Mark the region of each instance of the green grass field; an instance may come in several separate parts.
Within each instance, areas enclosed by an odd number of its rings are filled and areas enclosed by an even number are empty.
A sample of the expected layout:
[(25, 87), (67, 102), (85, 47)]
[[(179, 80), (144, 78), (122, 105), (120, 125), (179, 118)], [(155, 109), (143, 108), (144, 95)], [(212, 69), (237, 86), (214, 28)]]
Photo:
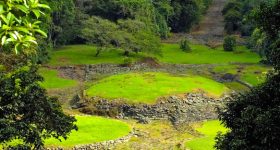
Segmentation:
[[(128, 135), (131, 130), (131, 127), (126, 123), (118, 120), (99, 117), (93, 116), (77, 116), (75, 117), (77, 120), (76, 124), (78, 127), (78, 131), (72, 131), (67, 140), (62, 139), (61, 138), (62, 142), (54, 138), (45, 140), (45, 147), (57, 147), (68, 148), (72, 148), (77, 145), (90, 144), (103, 141), (112, 140)], [(18, 141), (14, 141), (8, 144), (13, 145), (15, 145), (20, 143), (22, 143)], [(4, 149), (3, 148), (0, 143), (0, 149)]]
[(220, 122), (216, 120), (212, 121), (208, 121), (202, 124), (202, 126), (200, 126), (196, 127), (196, 129), (199, 133), (203, 134), (203, 137), (194, 139), (194, 140), (189, 141), (186, 143), (186, 147), (190, 148), (192, 150), (214, 150), (215, 140), (215, 138), (218, 132), (220, 132), (224, 133), (228, 130), (226, 128), (222, 126)]
[(210, 79), (199, 76), (177, 76), (165, 73), (151, 73), (132, 73), (116, 75), (105, 78), (92, 85), (86, 92), (88, 96), (98, 96), (111, 99), (116, 98), (122, 98), (127, 99), (127, 102), (132, 103), (154, 103), (158, 97), (170, 95), (175, 94), (181, 94), (186, 92), (190, 92), (198, 90), (202, 90), (208, 93), (213, 96), (219, 96), (229, 90), (226, 86), (220, 83), (214, 81)]
[(66, 79), (60, 77), (59, 78), (58, 71), (50, 69), (44, 68), (40, 68), (39, 73), (43, 76), (45, 81), (41, 83), (44, 88), (49, 89), (56, 89), (67, 88), (72, 87), (78, 85), (78, 82), (74, 80)]
[[(115, 49), (110, 50), (102, 52), (98, 57), (95, 57), (96, 52), (96, 48), (95, 46), (83, 45), (68, 45), (70, 46), (65, 46), (61, 48), (59, 48), (52, 52), (51, 56), (52, 58), (49, 64), (55, 66), (75, 65), (86, 64), (100, 64), (105, 63), (120, 64), (124, 62), (124, 57), (120, 51)], [(131, 55), (132, 59), (136, 60), (140, 58), (141, 56), (142, 55), (136, 56), (138, 55)]]
[(223, 66), (219, 66), (215, 68), (214, 69), (215, 72), (222, 73), (230, 73), (239, 76), (240, 80), (244, 81), (254, 86), (264, 82), (265, 81), (267, 72), (272, 69), (271, 67), (259, 65), (225, 65)]
[[(204, 45), (191, 45), (192, 51), (190, 52), (184, 52), (179, 48), (179, 44), (162, 44), (162, 56), (155, 56), (159, 61), (164, 63), (181, 64), (218, 64), (237, 63), (235, 62), (242, 63), (258, 63), (260, 60), (259, 56), (243, 46), (238, 46), (236, 52), (225, 52), (221, 47), (216, 49), (212, 49)], [(95, 64), (108, 63), (119, 64), (123, 63), (124, 57), (120, 51), (116, 50), (106, 51), (102, 53), (97, 57), (95, 57), (96, 49), (94, 46), (82, 45), (70, 45), (57, 49), (53, 52), (51, 56), (52, 58), (49, 64), (55, 66), (73, 65), (86, 64)], [(132, 60), (136, 61), (144, 56), (140, 54), (138, 55), (132, 55)]]
[(46, 143), (45, 142), (46, 147), (63, 147), (70, 148), (76, 146), (74, 145), (86, 144), (90, 144), (103, 141), (112, 140), (128, 135), (131, 130), (131, 127), (127, 124), (118, 120), (102, 118), (101, 117), (87, 116), (76, 116), (77, 120), (77, 125), (79, 129), (78, 131), (72, 131), (72, 132), (66, 141), (64, 140), (61, 142), (55, 139), (49, 139), (45, 141)]
[(257, 63), (260, 61), (260, 57), (255, 53), (251, 52), (250, 50), (243, 46), (238, 46), (236, 51), (234, 52), (225, 52), (222, 47), (220, 47), (216, 49), (212, 49), (204, 45), (190, 45), (193, 51), (189, 52), (183, 52), (180, 48), (178, 44), (163, 44), (162, 53), (163, 53), (163, 57), (158, 57), (158, 58), (161, 62), (179, 64), (216, 64), (239, 63)]

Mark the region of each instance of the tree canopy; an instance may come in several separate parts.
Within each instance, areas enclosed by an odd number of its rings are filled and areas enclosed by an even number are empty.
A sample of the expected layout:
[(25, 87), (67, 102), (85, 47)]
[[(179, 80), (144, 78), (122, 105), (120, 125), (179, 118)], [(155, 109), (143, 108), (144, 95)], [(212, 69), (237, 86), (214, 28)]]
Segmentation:
[(221, 134), (217, 136), (216, 149), (226, 150), (230, 149), (237, 150), (242, 149), (246, 150), (257, 149), (279, 149), (278, 141), (280, 140), (280, 98), (280, 72), (279, 74), (280, 66), (280, 43), (279, 45), (280, 37), (280, 28), (279, 24), (280, 16), (280, 1), (276, 0), (277, 1), (269, 1), (261, 3), (259, 8), (254, 13), (254, 18), (258, 28), (264, 33), (266, 34), (270, 42), (267, 55), (268, 58), (272, 63), (275, 69), (269, 76), (266, 82), (248, 92), (234, 96), (235, 101), (228, 103), (225, 110), (220, 113), (219, 117), (225, 126), (230, 129), (229, 132), (223, 135)]

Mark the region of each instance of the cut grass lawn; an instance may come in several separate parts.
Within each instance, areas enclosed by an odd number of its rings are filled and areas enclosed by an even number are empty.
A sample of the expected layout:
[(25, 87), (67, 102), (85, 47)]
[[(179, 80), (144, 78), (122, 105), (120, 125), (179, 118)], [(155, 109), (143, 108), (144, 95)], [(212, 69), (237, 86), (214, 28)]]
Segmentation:
[[(111, 50), (103, 52), (97, 57), (95, 57), (96, 52), (96, 48), (95, 46), (83, 45), (68, 45), (70, 46), (65, 46), (61, 48), (56, 49), (51, 55), (51, 59), (49, 64), (55, 66), (77, 65), (86, 64), (100, 64), (105, 63), (120, 64), (124, 62), (124, 57), (122, 53), (118, 50)], [(140, 58), (141, 56), (142, 55), (136, 56), (132, 56), (132, 59), (136, 60)]]
[(260, 65), (226, 65), (222, 66), (218, 66), (215, 68), (214, 69), (215, 72), (222, 73), (228, 73), (232, 74), (237, 75), (239, 76), (240, 80), (244, 81), (254, 86), (255, 86), (264, 82), (265, 81), (267, 72), (272, 69), (271, 67)]
[(234, 52), (226, 52), (220, 47), (216, 49), (212, 49), (204, 45), (194, 45), (192, 44), (190, 45), (192, 49), (190, 52), (183, 52), (180, 48), (178, 44), (163, 44), (162, 52), (163, 56), (157, 58), (162, 62), (176, 64), (217, 64), (238, 63), (257, 63), (260, 61), (260, 57), (255, 53), (251, 52), (250, 50), (243, 46), (238, 46), (236, 51)]
[(79, 129), (78, 131), (72, 131), (72, 132), (66, 141), (64, 140), (61, 142), (55, 139), (50, 139), (46, 140), (46, 147), (63, 147), (70, 148), (76, 146), (74, 145), (86, 144), (90, 144), (103, 141), (112, 140), (128, 135), (131, 130), (131, 128), (128, 124), (118, 120), (102, 118), (103, 117), (85, 116), (76, 116), (77, 121), (77, 125)]
[(222, 132), (223, 133), (227, 132), (227, 129), (223, 126), (222, 126), (220, 121), (215, 120), (213, 121), (208, 121), (202, 124), (202, 127), (200, 124), (196, 125), (195, 129), (200, 133), (203, 134), (203, 137), (194, 139), (194, 140), (189, 141), (186, 143), (186, 147), (190, 148), (192, 150), (214, 150), (215, 140), (215, 138), (218, 132)]
[(130, 103), (155, 103), (157, 98), (162, 96), (166, 96), (174, 94), (182, 94), (187, 92), (191, 92), (199, 90), (202, 90), (208, 93), (209, 95), (218, 97), (225, 92), (228, 92), (229, 90), (226, 86), (210, 79), (199, 76), (177, 76), (165, 73), (154, 73), (151, 72), (147, 73), (132, 73), (116, 75), (105, 78), (99, 81), (90, 87), (86, 92), (88, 96), (98, 96), (111, 99), (117, 98), (121, 98), (125, 99)]
[[(204, 45), (190, 45), (193, 51), (189, 52), (184, 52), (180, 49), (179, 44), (162, 44), (162, 56), (155, 56), (159, 61), (164, 63), (179, 64), (216, 64), (239, 63), (257, 63), (260, 61), (260, 57), (255, 53), (252, 52), (248, 49), (243, 46), (238, 46), (237, 51), (233, 52), (226, 52), (220, 47), (216, 49), (212, 49)], [(53, 51), (51, 57), (50, 65), (57, 66), (73, 65), (88, 64), (100, 64), (105, 63), (120, 64), (124, 62), (124, 57), (119, 50), (114, 50), (103, 52), (97, 57), (95, 57), (96, 50), (96, 46), (80, 45), (70, 45), (57, 49)], [(133, 55), (131, 60), (136, 61), (140, 59), (145, 56), (140, 53), (137, 55)]]
[(49, 89), (55, 89), (68, 88), (76, 86), (78, 83), (78, 82), (74, 80), (66, 79), (59, 77), (58, 72), (59, 71), (45, 68), (41, 68), (39, 71), (40, 73), (44, 78), (44, 82), (41, 83), (44, 88)]
[[(131, 132), (131, 127), (126, 123), (118, 120), (99, 117), (93, 116), (78, 116), (74, 117), (77, 119), (76, 125), (78, 126), (78, 131), (72, 131), (70, 135), (68, 136), (67, 140), (62, 139), (61, 143), (59, 140), (55, 139), (54, 138), (45, 140), (45, 147), (53, 147), (72, 148), (77, 145), (89, 144), (93, 144), (93, 143), (116, 139), (127, 135)], [(9, 144), (11, 145), (20, 144), (20, 142), (18, 142), (14, 141)], [(2, 149), (3, 148), (0, 143), (0, 149)]]

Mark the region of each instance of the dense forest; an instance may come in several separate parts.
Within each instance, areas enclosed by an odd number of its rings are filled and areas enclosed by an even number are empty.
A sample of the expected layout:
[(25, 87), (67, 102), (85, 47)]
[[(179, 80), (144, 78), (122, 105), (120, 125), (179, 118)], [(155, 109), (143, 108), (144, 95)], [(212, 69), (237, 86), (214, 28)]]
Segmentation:
[[(0, 149), (12, 150), (17, 149), (22, 150), (51, 148), (56, 149), (150, 149), (232, 150), (279, 150), (280, 135), (280, 0), (106, 0), (0, 0)], [(214, 30), (222, 25), (223, 29), (219, 34), (209, 31)]]

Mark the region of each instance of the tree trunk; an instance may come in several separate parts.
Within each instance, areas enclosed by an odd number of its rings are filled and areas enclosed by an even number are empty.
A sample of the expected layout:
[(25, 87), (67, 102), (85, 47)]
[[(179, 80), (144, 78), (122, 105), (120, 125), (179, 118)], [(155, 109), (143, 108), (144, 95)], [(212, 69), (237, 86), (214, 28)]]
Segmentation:
[(102, 49), (103, 48), (97, 48), (97, 53), (96, 51), (95, 57), (98, 57)]
[(125, 51), (124, 53), (125, 54), (123, 55), (128, 57), (129, 55), (129, 51)]

